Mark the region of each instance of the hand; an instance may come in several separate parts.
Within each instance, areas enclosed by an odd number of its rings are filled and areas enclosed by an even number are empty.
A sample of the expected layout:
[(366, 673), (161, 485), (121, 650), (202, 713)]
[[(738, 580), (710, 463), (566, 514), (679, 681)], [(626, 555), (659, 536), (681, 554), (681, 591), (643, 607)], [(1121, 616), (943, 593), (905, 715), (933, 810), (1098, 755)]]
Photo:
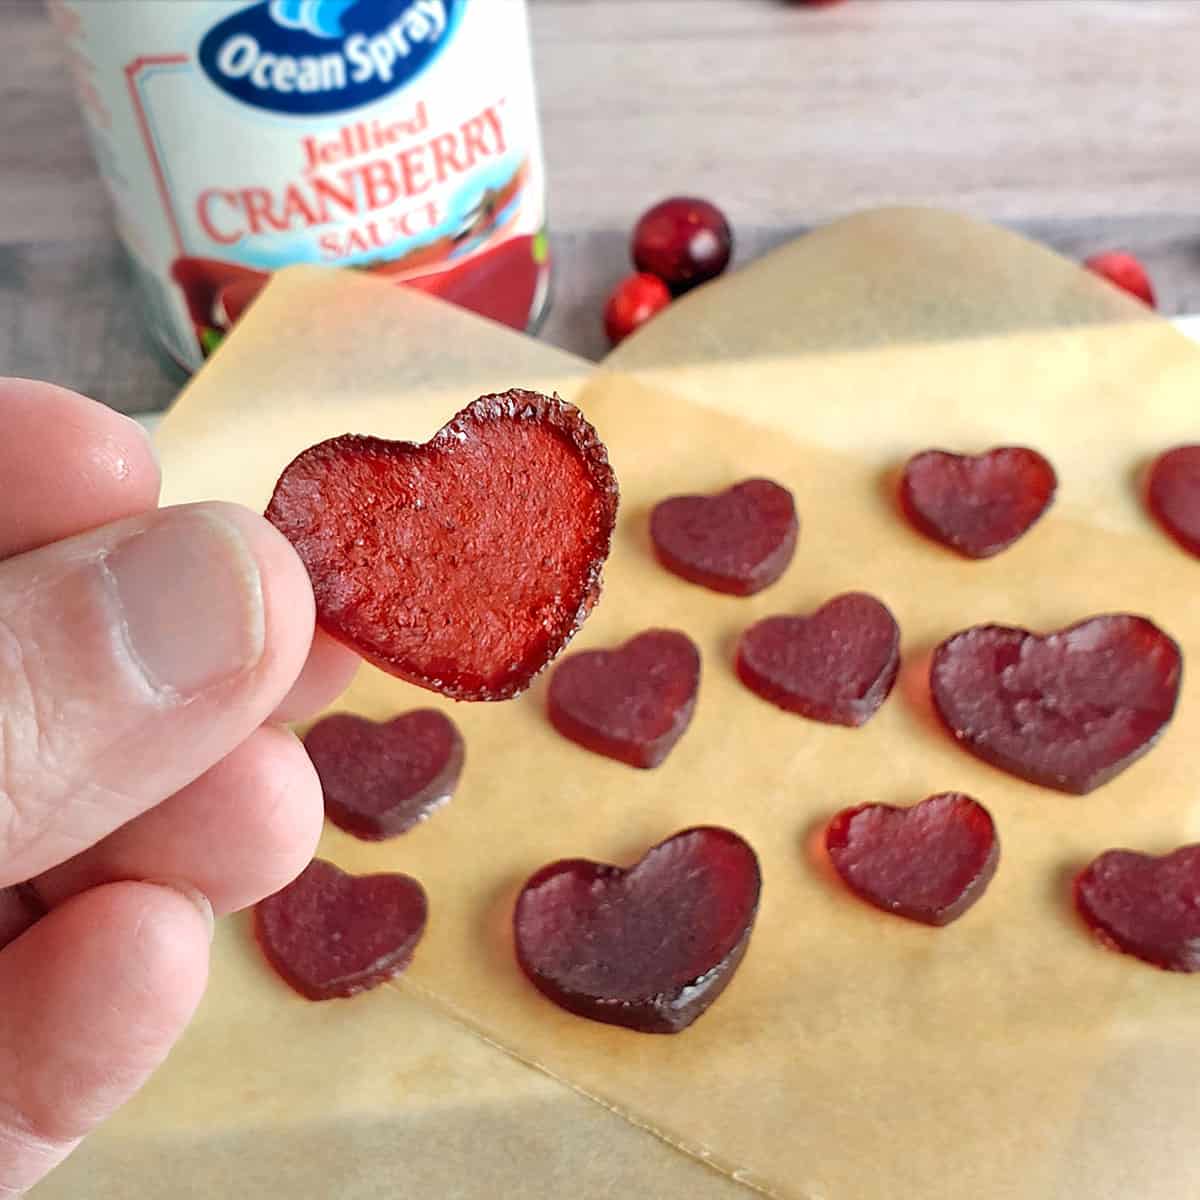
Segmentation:
[(212, 917), (249, 905), (290, 881), (310, 860), (323, 818), (319, 784), (299, 741), (276, 723), (311, 714), (346, 686), (356, 660), (315, 630), (313, 597), (305, 571), (288, 542), (258, 515), (236, 506), (212, 503), (158, 510), (159, 473), (149, 444), (136, 424), (74, 393), (32, 381), (0, 380), (0, 889), (0, 1040), (0, 1200), (21, 1195), (139, 1087), (165, 1056), (195, 1010), (206, 983)]

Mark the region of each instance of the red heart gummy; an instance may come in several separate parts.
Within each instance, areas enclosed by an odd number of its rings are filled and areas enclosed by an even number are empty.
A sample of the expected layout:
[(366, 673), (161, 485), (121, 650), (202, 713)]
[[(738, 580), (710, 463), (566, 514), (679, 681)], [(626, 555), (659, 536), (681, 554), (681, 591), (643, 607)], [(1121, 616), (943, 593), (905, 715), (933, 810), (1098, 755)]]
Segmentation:
[(1115, 777), (1150, 749), (1173, 715), (1180, 687), (1183, 657), (1177, 644), (1147, 619), (1125, 614), (1096, 616), (1042, 637), (1022, 629), (993, 625), (973, 627), (942, 642), (932, 657), (931, 686), (934, 705), (946, 727), (962, 745), (980, 758), (1030, 782), (1071, 793), (1086, 794)]
[(595, 603), (617, 510), (618, 488), (603, 445), (577, 409), (555, 397), (517, 389), (474, 401), (424, 445), (345, 434), (304, 451), (281, 474), (266, 515), (294, 544), (312, 579), (320, 626), (386, 672), (459, 700), (502, 700), (520, 693), (569, 641)]
[(868, 902), (888, 912), (933, 926), (943, 926), (959, 917), (980, 898), (994, 874), (999, 859), (999, 846), (993, 821), (986, 808), (966, 794), (952, 792), (935, 795), (908, 809), (882, 804), (866, 804), (844, 810), (833, 818), (826, 830), (826, 846), (833, 865), (849, 887)]
[(683, 578), (716, 591), (744, 596), (756, 593), (777, 580), (791, 561), (798, 536), (798, 521), (791, 492), (767, 479), (748, 479), (718, 494), (675, 496), (658, 503), (651, 514), (651, 536), (658, 559), (665, 567)]
[(303, 740), (321, 782), (327, 817), (341, 828), (365, 840), (379, 840), (406, 832), (452, 796), (465, 759), (463, 740), (454, 723), (438, 710), (427, 709), (411, 711), (381, 725), (351, 714), (334, 714), (314, 724)]
[(987, 558), (1004, 550), (1026, 533), (1047, 510), (1056, 493), (1057, 479), (1052, 464), (1036, 451), (1020, 447), (1000, 447), (976, 456), (929, 450), (912, 457), (904, 468), (901, 485), (901, 503), (912, 524), (925, 535), (971, 558)]
[(535, 987), (560, 1007), (587, 1018), (650, 1033), (678, 1033), (697, 1019), (724, 990), (746, 951), (757, 909), (762, 881), (756, 854), (740, 836), (724, 828), (698, 827), (679, 832), (651, 849), (636, 865), (627, 869), (581, 859), (557, 861), (536, 872), (524, 885), (515, 907), (514, 926), (518, 963)]
[(1075, 903), (1082, 918), (1106, 945), (1162, 968), (1180, 972), (1200, 972), (1200, 845), (1190, 845), (1160, 857), (1124, 850), (1110, 850), (1100, 855), (1077, 876), (1074, 886)]
[(1153, 514), (1167, 532), (1185, 549), (1194, 555), (1200, 556), (1200, 445), (1186, 445), (1170, 450), (1156, 459), (1150, 471), (1147, 493), (1148, 504)]
[(255, 907), (255, 933), (264, 954), (286, 983), (306, 998), (317, 1001), (350, 996), (372, 988), (405, 970), (424, 931), (427, 915), (426, 895), (417, 880), (403, 874), (349, 875), (327, 861), (315, 858), (296, 880)]
[(1116, 250), (1099, 253), (1085, 260), (1084, 267), (1134, 296), (1150, 307), (1155, 307), (1155, 296), (1149, 276), (1141, 262), (1129, 252)]
[(548, 693), (548, 713), (552, 724), (563, 736), (595, 752), (643, 769), (658, 766), (687, 729), (694, 711), (700, 679), (700, 652), (688, 636), (672, 630), (651, 630), (634, 637), (615, 650), (580, 651), (564, 660), (554, 671)]
[(741, 635), (736, 654), (736, 670), (743, 683), (752, 691), (781, 708), (815, 720), (859, 727), (872, 717), (893, 689), (899, 669), (899, 630), (891, 611), (877, 599), (864, 593), (846, 593), (831, 600), (813, 614), (805, 617), (777, 616), (758, 621)]

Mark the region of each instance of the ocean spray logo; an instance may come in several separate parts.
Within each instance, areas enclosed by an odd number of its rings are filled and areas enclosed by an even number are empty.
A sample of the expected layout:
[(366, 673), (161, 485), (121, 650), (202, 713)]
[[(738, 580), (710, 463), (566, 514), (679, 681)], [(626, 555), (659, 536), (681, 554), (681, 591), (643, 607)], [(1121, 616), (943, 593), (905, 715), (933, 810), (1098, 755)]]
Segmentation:
[(229, 95), (252, 106), (288, 114), (325, 114), (356, 108), (404, 86), (430, 65), (449, 41), (461, 19), (467, 0), (261, 0), (219, 22), (202, 39), (198, 53), (200, 66), (217, 87)]

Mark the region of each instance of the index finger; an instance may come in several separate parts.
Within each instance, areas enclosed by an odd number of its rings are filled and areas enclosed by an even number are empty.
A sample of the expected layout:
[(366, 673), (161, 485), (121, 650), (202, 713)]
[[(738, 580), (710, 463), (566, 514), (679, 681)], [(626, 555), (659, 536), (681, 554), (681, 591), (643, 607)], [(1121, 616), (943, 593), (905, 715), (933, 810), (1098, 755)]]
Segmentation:
[(0, 477), (4, 482), (4, 504), (0, 508), (0, 560), (151, 509), (157, 504), (160, 481), (158, 465), (148, 437), (134, 421), (73, 391), (44, 382), (0, 377)]

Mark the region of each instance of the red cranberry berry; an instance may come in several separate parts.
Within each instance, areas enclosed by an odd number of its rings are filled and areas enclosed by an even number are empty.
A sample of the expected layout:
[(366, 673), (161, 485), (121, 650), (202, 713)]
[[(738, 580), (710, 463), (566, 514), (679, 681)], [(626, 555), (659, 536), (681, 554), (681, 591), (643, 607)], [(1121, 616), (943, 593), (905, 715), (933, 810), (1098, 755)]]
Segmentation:
[(1135, 256), (1125, 251), (1111, 251), (1092, 256), (1085, 261), (1084, 266), (1139, 299), (1152, 308), (1156, 306), (1153, 288), (1146, 270)]
[(646, 211), (635, 226), (632, 244), (633, 259), (638, 270), (656, 275), (677, 295), (720, 274), (728, 264), (732, 250), (732, 232), (724, 214), (711, 203), (693, 197), (674, 197), (663, 201)]
[(615, 345), (668, 305), (671, 300), (671, 295), (663, 281), (653, 275), (640, 273), (627, 276), (614, 288), (607, 301), (604, 312), (604, 323), (606, 332), (611, 344)]

